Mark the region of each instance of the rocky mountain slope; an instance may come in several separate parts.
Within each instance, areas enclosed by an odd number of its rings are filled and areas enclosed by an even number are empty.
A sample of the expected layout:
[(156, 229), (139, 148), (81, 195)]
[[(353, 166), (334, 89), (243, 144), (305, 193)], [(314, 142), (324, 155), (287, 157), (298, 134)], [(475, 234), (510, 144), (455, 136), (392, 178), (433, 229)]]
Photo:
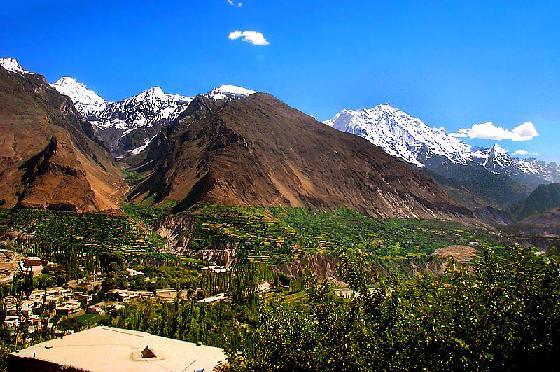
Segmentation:
[(554, 208), (556, 209), (549, 210), (545, 212), (532, 215), (522, 220), (521, 222), (526, 225), (539, 227), (543, 229), (551, 234), (555, 234), (556, 236), (560, 236), (560, 208)]
[(115, 165), (111, 157), (95, 139), (91, 126), (81, 120), (77, 111), (69, 98), (60, 94), (48, 84), (43, 76), (25, 71), (14, 59), (0, 59), (0, 123), (0, 204), (4, 207), (30, 207), (68, 209), (82, 211), (93, 211), (117, 208), (118, 202), (126, 191), (122, 181), (120, 170)]
[(361, 138), (342, 133), (319, 123), (312, 118), (286, 105), (268, 94), (256, 93), (240, 99), (215, 99), (210, 95), (198, 95), (172, 126), (166, 127), (147, 148), (148, 157), (143, 171), (152, 172), (132, 193), (132, 200), (178, 201), (177, 209), (185, 208), (199, 201), (227, 204), (289, 205), (293, 206), (334, 208), (340, 206), (356, 208), (371, 215), (434, 218), (462, 218), (470, 216), (470, 212), (452, 203), (444, 192), (433, 180), (414, 168), (390, 156)]

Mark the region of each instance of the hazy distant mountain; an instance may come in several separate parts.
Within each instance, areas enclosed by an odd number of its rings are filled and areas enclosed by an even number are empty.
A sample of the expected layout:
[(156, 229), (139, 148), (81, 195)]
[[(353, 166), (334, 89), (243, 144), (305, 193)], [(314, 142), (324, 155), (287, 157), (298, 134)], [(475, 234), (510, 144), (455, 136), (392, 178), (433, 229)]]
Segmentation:
[(555, 209), (560, 208), (560, 183), (556, 183), (552, 184), (540, 185), (528, 196), (529, 197), (513, 209), (515, 217), (520, 220), (535, 215)]

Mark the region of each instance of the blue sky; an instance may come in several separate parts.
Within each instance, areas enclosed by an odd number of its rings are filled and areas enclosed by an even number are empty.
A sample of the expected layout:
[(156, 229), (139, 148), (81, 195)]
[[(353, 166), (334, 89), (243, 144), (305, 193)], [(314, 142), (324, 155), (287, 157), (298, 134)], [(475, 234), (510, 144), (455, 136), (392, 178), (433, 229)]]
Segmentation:
[[(243, 0), (241, 8), (224, 0), (138, 1), (49, 1), (0, 1), (0, 56), (15, 56), (26, 69), (43, 73), (51, 82), (64, 75), (74, 76), (107, 99), (117, 99), (129, 96), (156, 84), (166, 91), (190, 95), (206, 91), (225, 82), (271, 93), (293, 106), (322, 120), (330, 117), (343, 108), (361, 108), (387, 102), (435, 126), (443, 126), (451, 131), (490, 121), (500, 128), (511, 129), (525, 122), (532, 122), (540, 135), (528, 141), (502, 140), (500, 144), (511, 151), (522, 149), (539, 154), (539, 158), (560, 161), (560, 29), (558, 25), (560, 1), (417, 1)], [(227, 37), (232, 31), (249, 31), (261, 32), (269, 45), (256, 45)], [(474, 145), (490, 145), (495, 141), (466, 139)]]

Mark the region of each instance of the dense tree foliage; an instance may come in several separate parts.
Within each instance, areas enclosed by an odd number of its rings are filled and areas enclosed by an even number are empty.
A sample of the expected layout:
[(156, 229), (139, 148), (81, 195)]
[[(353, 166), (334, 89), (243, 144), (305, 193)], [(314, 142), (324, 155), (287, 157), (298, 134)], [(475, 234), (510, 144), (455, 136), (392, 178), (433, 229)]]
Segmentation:
[(307, 300), (299, 303), (271, 302), (262, 304), (258, 325), (250, 332), (249, 339), (239, 350), (230, 350), (234, 369), (265, 370), (349, 370), (524, 370), (550, 367), (560, 353), (560, 266), (558, 261), (521, 248), (499, 253), (485, 251), (471, 268), (450, 265), (443, 275), (419, 274), (412, 277), (393, 275), (371, 275), (363, 260), (347, 259), (341, 263), (346, 278), (357, 294), (349, 300), (337, 299), (327, 285), (310, 282)]

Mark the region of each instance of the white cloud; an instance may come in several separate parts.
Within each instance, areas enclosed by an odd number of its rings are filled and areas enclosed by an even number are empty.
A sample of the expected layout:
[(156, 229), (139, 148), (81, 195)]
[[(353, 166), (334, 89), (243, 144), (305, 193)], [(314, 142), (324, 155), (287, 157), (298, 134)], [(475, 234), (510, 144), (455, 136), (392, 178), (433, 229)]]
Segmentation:
[(450, 134), (455, 137), (465, 138), (466, 137), (473, 139), (485, 139), (498, 141), (505, 140), (510, 140), (518, 142), (521, 141), (528, 141), (539, 135), (533, 123), (531, 122), (525, 122), (510, 130), (497, 126), (492, 121), (479, 124), (475, 124), (470, 128), (460, 129), (455, 133)]
[(538, 154), (539, 153), (530, 152), (526, 150), (522, 149), (518, 150), (517, 150), (512, 154), (519, 156), (537, 156)]
[(248, 42), (254, 45), (261, 46), (265, 46), (270, 44), (266, 39), (262, 33), (255, 31), (233, 31), (227, 36), (231, 40), (236, 40), (240, 38), (242, 39), (242, 41)]
[(237, 7), (239, 8), (243, 6), (243, 3), (241, 2), (236, 2), (232, 0), (226, 0), (229, 5), (232, 6)]

